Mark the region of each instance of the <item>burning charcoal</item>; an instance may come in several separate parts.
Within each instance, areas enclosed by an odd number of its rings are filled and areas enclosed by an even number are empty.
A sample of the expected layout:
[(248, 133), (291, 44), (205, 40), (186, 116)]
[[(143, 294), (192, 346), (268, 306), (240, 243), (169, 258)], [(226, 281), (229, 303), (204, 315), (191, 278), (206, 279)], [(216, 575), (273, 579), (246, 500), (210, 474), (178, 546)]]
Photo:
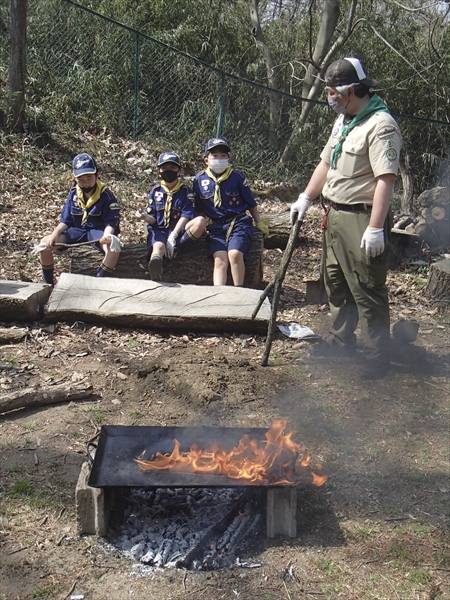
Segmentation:
[(154, 565), (158, 567), (162, 565), (166, 562), (168, 556), (172, 545), (172, 541), (170, 540), (164, 540), (159, 550), (154, 559)]
[(133, 545), (137, 544), (143, 540), (144, 539), (144, 535), (141, 533), (131, 538), (131, 541)]
[(131, 556), (132, 555), (135, 560), (139, 560), (146, 550), (146, 544), (142, 541), (132, 547), (130, 551)]
[(141, 562), (145, 564), (152, 564), (155, 557), (155, 553), (153, 549), (149, 548), (151, 549), (147, 549), (147, 551), (142, 557), (141, 555), (140, 562)]

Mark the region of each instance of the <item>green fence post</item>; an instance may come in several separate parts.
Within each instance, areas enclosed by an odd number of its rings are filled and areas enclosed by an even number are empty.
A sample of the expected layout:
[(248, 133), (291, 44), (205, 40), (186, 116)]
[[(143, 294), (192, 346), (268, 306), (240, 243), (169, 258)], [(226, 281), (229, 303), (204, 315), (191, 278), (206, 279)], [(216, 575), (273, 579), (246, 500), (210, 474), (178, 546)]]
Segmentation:
[(134, 93), (134, 99), (133, 122), (133, 140), (137, 142), (138, 136), (138, 127), (139, 105), (139, 80), (140, 58), (140, 34), (136, 31), (135, 57), (135, 70)]
[(221, 88), (220, 97), (220, 105), (218, 119), (216, 134), (216, 137), (221, 137), (222, 133), (223, 124), (225, 107), (225, 74), (226, 73), (222, 72)]

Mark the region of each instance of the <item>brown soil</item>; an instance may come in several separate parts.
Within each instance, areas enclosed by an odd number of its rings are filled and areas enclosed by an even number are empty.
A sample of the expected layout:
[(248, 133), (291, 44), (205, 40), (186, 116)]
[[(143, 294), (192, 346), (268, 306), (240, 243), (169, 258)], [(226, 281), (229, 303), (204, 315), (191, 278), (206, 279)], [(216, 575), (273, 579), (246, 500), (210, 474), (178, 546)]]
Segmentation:
[[(341, 598), (425, 599), (450, 598), (450, 560), (448, 539), (449, 473), (449, 444), (448, 313), (424, 298), (425, 273), (422, 268), (405, 266), (389, 275), (392, 321), (410, 319), (420, 323), (418, 340), (410, 345), (395, 343), (393, 370), (383, 381), (365, 382), (359, 377), (362, 359), (326, 361), (309, 357), (308, 344), (278, 335), (271, 349), (269, 367), (259, 366), (265, 343), (262, 336), (210, 334), (202, 335), (90, 326), (81, 323), (31, 324), (24, 342), (0, 346), (0, 390), (86, 380), (94, 385), (94, 396), (85, 400), (11, 412), (0, 417), (1, 453), (0, 522), (1, 530), (0, 600), (42, 598), (62, 600), (78, 593), (86, 599), (135, 599), (216, 598), (248, 600), (260, 599)], [(320, 463), (330, 479), (320, 488), (305, 486), (298, 493), (298, 537), (267, 539), (261, 534), (253, 536), (239, 554), (241, 560), (261, 564), (259, 569), (236, 567), (213, 572), (154, 570), (145, 576), (127, 559), (112, 551), (96, 536), (78, 536), (74, 500), (75, 485), (85, 456), (85, 445), (102, 424), (251, 426), (267, 427), (276, 419), (286, 419), (296, 441), (311, 451), (313, 463)], [(67, 173), (60, 165), (74, 153), (61, 149), (26, 146), (4, 140), (1, 227), (2, 279), (40, 280), (39, 270), (28, 251), (56, 220), (66, 192), (52, 198), (54, 180), (61, 184)], [(305, 280), (318, 277), (320, 212), (312, 210), (305, 228), (305, 239), (292, 260), (281, 301), (279, 321), (305, 324), (325, 336), (329, 322), (328, 308), (305, 305)], [(136, 232), (131, 216), (142, 203), (148, 185), (142, 171), (125, 166), (125, 156), (132, 144), (102, 136), (88, 140), (107, 167), (107, 181), (124, 203), (124, 241), (142, 241), (143, 232)], [(285, 210), (291, 189), (277, 188), (260, 203), (264, 212)], [(270, 281), (281, 255), (277, 250), (265, 251), (265, 280)], [(122, 157), (115, 170), (113, 157)], [(61, 256), (57, 269), (66, 268)]]

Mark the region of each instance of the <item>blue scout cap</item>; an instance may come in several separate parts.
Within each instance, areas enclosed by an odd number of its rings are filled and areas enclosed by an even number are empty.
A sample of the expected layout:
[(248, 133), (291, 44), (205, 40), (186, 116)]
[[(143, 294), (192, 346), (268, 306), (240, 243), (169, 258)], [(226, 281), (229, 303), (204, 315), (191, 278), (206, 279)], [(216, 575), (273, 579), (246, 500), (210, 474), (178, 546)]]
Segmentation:
[(89, 174), (93, 174), (97, 173), (97, 164), (95, 160), (92, 156), (87, 153), (82, 153), (73, 158), (73, 173), (75, 177), (79, 177), (83, 175)]
[(182, 166), (181, 161), (179, 157), (175, 152), (169, 151), (160, 155), (158, 161), (158, 167), (159, 167), (166, 163), (173, 163), (179, 166), (180, 167)]
[(213, 138), (209, 140), (208, 141), (205, 147), (205, 157), (212, 149), (220, 146), (226, 148), (227, 153), (230, 153), (230, 147), (228, 143), (225, 139), (221, 138)]

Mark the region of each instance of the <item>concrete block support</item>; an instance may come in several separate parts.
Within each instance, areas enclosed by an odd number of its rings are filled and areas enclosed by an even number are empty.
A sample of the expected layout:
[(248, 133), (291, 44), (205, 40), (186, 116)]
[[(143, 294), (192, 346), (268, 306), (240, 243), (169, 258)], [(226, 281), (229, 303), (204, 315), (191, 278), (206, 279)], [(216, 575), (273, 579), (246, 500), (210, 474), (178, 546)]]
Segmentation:
[(109, 519), (113, 505), (114, 497), (114, 489), (102, 488), (93, 488), (87, 484), (90, 473), (90, 464), (86, 461), (82, 466), (76, 488), (76, 507), (78, 530), (79, 534), (93, 534), (103, 536), (106, 534)]
[(268, 538), (273, 538), (277, 535), (286, 535), (292, 538), (297, 536), (296, 512), (297, 506), (297, 487), (290, 487), (268, 488), (267, 491), (266, 517), (266, 534)]

